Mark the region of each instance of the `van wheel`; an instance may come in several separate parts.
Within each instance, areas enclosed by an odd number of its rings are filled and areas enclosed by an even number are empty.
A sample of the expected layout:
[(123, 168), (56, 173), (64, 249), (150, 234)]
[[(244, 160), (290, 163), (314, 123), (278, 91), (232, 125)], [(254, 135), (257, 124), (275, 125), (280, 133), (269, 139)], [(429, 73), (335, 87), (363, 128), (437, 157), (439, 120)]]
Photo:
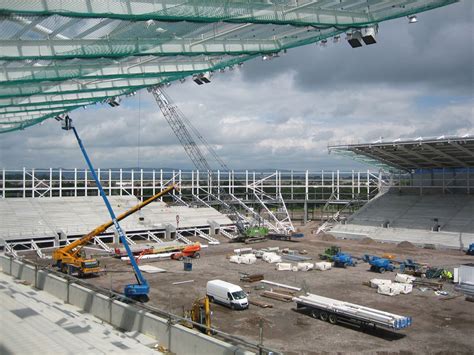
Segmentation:
[(328, 313), (323, 311), (323, 313), (322, 311), (319, 315), (320, 320), (325, 321), (327, 321), (329, 316), (328, 317)]
[(334, 324), (338, 323), (337, 322), (337, 316), (334, 314), (330, 314), (328, 318), (329, 322), (329, 323)]
[(230, 306), (231, 309), (234, 310), (235, 310), (235, 305), (231, 303)]
[(385, 268), (381, 267), (380, 269), (379, 267), (379, 272), (382, 274), (386, 271)]

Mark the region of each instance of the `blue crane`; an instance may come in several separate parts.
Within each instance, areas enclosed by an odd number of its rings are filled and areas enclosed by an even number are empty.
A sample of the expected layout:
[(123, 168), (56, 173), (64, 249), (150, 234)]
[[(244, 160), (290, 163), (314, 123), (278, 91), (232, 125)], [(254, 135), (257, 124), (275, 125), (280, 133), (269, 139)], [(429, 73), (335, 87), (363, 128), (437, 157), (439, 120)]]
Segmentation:
[(80, 147), (82, 153), (99, 190), (101, 196), (107, 208), (115, 228), (131, 262), (137, 282), (137, 284), (129, 284), (125, 286), (124, 292), (125, 296), (144, 302), (148, 300), (149, 286), (148, 282), (143, 276), (138, 266), (121, 227), (105, 193), (99, 179), (89, 158), (85, 148), (80, 138), (76, 129), (72, 124), (72, 120), (66, 115), (63, 119), (63, 124), (62, 128), (65, 130), (72, 130)]

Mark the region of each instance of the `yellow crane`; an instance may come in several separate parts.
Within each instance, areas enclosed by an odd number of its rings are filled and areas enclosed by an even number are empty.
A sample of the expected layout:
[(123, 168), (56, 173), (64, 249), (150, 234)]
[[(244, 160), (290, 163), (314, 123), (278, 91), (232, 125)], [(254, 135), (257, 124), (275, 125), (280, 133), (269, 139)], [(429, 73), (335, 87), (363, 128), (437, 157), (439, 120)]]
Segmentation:
[[(64, 273), (71, 274), (77, 272), (79, 277), (83, 277), (85, 275), (100, 272), (99, 261), (95, 259), (87, 259), (85, 254), (82, 248), (95, 237), (106, 231), (110, 227), (115, 223), (111, 219), (110, 221), (97, 227), (86, 235), (66, 246), (54, 250), (52, 257), (57, 267)], [(129, 210), (123, 213), (117, 217), (117, 221), (121, 221), (130, 215), (136, 212), (147, 205), (176, 188), (175, 184), (169, 186), (148, 199), (138, 204)]]

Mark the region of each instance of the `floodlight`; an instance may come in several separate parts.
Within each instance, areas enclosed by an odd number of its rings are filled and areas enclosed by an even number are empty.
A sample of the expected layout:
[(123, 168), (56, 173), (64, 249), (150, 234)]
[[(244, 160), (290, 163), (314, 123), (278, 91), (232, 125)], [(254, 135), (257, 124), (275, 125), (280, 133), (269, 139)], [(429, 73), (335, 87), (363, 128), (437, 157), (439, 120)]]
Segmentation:
[(268, 54), (267, 56), (267, 54), (262, 56), (262, 60), (265, 61), (271, 60), (271, 55)]
[(205, 84), (199, 79), (201, 78), (197, 75), (193, 75), (192, 79), (196, 84), (200, 85)]
[(351, 46), (353, 48), (361, 47), (362, 45), (362, 35), (360, 31), (355, 31), (347, 35), (347, 40), (348, 42)]
[(324, 39), (320, 41), (320, 46), (322, 47), (326, 47), (328, 42), (328, 40), (326, 39)]
[(239, 62), (237, 65), (238, 69), (241, 69), (243, 65), (243, 62)]
[(225, 72), (225, 68), (223, 68), (219, 69), (220, 74), (221, 73), (224, 73)]
[(409, 23), (410, 24), (416, 23), (418, 22), (417, 17), (416, 15), (411, 15), (407, 16)]
[(64, 120), (64, 118), (68, 115), (66, 114), (61, 114), (59, 115), (54, 117), (54, 119), (58, 121), (59, 122)]
[(120, 106), (120, 104), (121, 98), (119, 97), (112, 97), (108, 99), (107, 100), (106, 102), (112, 107), (116, 107)]
[(212, 81), (210, 80), (212, 75), (210, 72), (207, 72), (202, 74), (201, 73), (200, 80), (205, 83), (209, 83)]
[(147, 28), (155, 24), (155, 21), (152, 19), (150, 19), (145, 22), (146, 28)]
[(375, 44), (376, 42), (377, 28), (376, 26), (372, 26), (364, 29), (364, 34), (362, 38), (365, 44), (368, 45)]
[(340, 35), (337, 35), (333, 37), (333, 43), (339, 43), (341, 39)]
[(179, 79), (180, 83), (184, 83), (186, 80), (186, 78), (181, 78)]
[(166, 87), (170, 87), (172, 85), (171, 82), (166, 82), (165, 85)]

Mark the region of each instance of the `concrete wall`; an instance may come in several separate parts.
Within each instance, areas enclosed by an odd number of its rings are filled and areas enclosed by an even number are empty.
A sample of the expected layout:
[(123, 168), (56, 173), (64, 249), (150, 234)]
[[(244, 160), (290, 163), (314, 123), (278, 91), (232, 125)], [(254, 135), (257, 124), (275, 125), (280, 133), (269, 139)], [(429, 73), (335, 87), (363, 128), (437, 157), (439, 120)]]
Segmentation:
[(177, 324), (169, 324), (169, 320), (139, 309), (132, 305), (115, 300), (82, 286), (42, 270), (37, 269), (20, 261), (4, 256), (0, 256), (0, 268), (3, 273), (8, 274), (16, 278), (27, 281), (37, 288), (45, 291), (68, 303), (76, 306), (124, 331), (137, 331), (147, 335), (157, 340), (159, 344), (164, 346), (176, 354), (205, 354), (209, 355), (218, 354), (252, 354), (228, 343), (219, 340)]

